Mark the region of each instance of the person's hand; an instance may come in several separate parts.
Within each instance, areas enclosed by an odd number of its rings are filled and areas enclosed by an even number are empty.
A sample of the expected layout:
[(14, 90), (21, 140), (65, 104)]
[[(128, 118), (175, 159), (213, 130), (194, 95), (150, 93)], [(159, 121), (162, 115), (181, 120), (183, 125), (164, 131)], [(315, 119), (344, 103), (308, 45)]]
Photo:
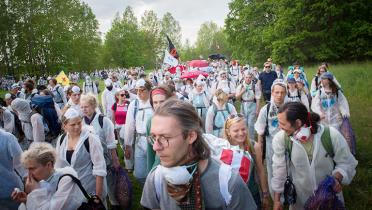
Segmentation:
[(32, 175), (33, 174), (29, 174), (26, 180), (25, 185), (25, 191), (27, 194), (31, 192), (35, 189), (39, 188), (39, 184)]
[(320, 115), (319, 115), (321, 120), (325, 119), (325, 115), (321, 113)]
[(126, 159), (130, 159), (131, 157), (132, 149), (129, 145), (125, 145), (124, 154), (124, 155)]
[(335, 185), (334, 183), (333, 188), (334, 192), (338, 193), (342, 191), (342, 186), (339, 180), (337, 179), (335, 179)]
[(280, 201), (274, 201), (274, 205), (273, 210), (283, 210), (283, 207)]
[(11, 195), (11, 198), (15, 201), (19, 203), (26, 203), (27, 199), (27, 194), (25, 192), (17, 190), (14, 190)]
[(270, 208), (270, 206), (269, 197), (264, 197), (262, 200), (262, 210), (269, 210)]
[(113, 167), (115, 170), (119, 170), (120, 166), (120, 162), (119, 162), (118, 158), (114, 158), (113, 163)]

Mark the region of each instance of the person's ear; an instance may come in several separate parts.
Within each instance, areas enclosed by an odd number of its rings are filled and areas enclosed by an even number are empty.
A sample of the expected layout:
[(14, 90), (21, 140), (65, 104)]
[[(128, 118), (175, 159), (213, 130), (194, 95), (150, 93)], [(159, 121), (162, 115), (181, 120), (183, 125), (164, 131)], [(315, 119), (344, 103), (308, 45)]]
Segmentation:
[(296, 119), (295, 124), (297, 129), (300, 129), (298, 128), (302, 127), (302, 123), (300, 119)]
[(197, 132), (195, 131), (189, 131), (187, 139), (188, 143), (188, 144), (192, 144), (196, 141), (197, 137)]

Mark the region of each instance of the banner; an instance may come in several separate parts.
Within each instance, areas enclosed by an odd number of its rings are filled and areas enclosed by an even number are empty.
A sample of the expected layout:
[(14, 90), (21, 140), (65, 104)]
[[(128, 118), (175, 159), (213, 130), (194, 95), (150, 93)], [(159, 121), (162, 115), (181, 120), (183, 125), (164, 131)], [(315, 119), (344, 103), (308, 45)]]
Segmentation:
[(64, 71), (61, 71), (57, 77), (56, 76), (57, 83), (59, 83), (63, 85), (64, 86), (70, 85), (69, 84), (70, 82), (68, 77), (65, 75)]
[(178, 64), (178, 60), (169, 53), (168, 50), (165, 50), (165, 54), (163, 64), (167, 64), (171, 66), (171, 67), (179, 65)]

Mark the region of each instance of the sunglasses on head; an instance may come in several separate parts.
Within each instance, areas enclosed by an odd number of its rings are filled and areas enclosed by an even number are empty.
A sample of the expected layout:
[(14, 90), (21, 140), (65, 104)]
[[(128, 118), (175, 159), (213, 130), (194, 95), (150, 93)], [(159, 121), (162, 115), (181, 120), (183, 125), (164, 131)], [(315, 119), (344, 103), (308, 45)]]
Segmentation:
[(242, 118), (244, 118), (244, 115), (243, 115), (239, 113), (237, 114), (233, 114), (229, 115), (228, 119)]

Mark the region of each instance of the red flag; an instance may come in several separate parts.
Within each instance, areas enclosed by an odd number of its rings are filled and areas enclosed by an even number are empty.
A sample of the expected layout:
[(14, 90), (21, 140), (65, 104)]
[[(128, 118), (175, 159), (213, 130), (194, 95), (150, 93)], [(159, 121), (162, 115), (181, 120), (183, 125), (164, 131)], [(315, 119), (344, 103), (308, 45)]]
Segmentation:
[(178, 53), (175, 47), (169, 37), (166, 35), (168, 42), (168, 50), (171, 55), (175, 58), (178, 59), (179, 57)]

